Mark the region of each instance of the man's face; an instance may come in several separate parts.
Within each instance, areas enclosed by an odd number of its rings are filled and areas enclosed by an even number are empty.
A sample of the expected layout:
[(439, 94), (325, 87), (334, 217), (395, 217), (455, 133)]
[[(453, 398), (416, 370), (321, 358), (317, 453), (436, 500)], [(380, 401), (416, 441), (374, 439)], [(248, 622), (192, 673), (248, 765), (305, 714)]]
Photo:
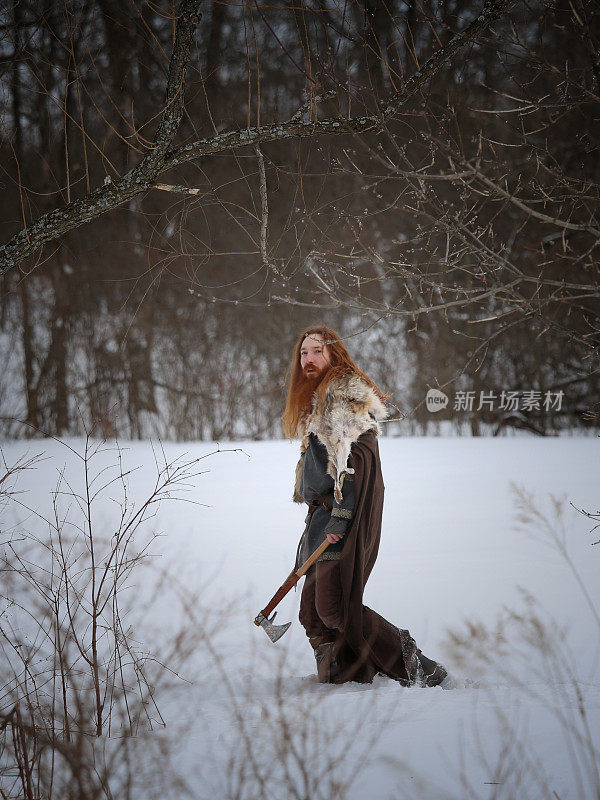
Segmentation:
[(330, 355), (328, 347), (324, 344), (320, 334), (316, 333), (306, 336), (302, 344), (300, 355), (300, 363), (305, 377), (315, 379), (330, 365)]

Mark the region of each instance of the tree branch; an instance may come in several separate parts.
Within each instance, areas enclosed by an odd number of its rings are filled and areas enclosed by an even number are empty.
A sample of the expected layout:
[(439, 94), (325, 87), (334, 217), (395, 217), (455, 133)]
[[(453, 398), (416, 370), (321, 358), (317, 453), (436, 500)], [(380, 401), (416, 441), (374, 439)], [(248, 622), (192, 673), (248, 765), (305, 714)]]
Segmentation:
[(84, 196), (46, 214), (11, 238), (0, 250), (0, 275), (17, 266), (26, 258), (35, 254), (42, 245), (119, 206), (146, 190), (151, 182), (164, 171), (164, 156), (171, 145), (179, 127), (184, 111), (184, 77), (190, 54), (194, 32), (201, 16), (197, 11), (202, 0), (182, 0), (179, 10), (165, 96), (164, 110), (151, 148), (137, 165), (117, 181), (113, 182), (107, 177), (103, 186)]
[(576, 231), (581, 231), (590, 233), (600, 239), (600, 230), (590, 225), (580, 224), (575, 224), (568, 221), (557, 218), (536, 210), (526, 204), (515, 195), (510, 193), (491, 180), (483, 173), (473, 165), (466, 162), (464, 163), (473, 170), (473, 174), (486, 186), (492, 191), (503, 197), (528, 215), (536, 218), (543, 222), (548, 223), (561, 228)]
[(265, 165), (263, 156), (259, 146), (256, 144), (255, 151), (257, 156), (259, 168), (261, 211), (260, 245), (262, 260), (265, 267), (278, 271), (274, 266), (269, 258), (267, 237), (268, 231), (268, 218), (269, 214), (268, 203), (268, 197)]
[(464, 49), (505, 11), (512, 0), (486, 0), (481, 14), (461, 33), (454, 36), (448, 44), (436, 51), (398, 91), (381, 114), (351, 118), (330, 118), (320, 121), (300, 121), (296, 115), (286, 122), (228, 132), (168, 151), (180, 124), (184, 109), (184, 76), (189, 57), (194, 31), (200, 16), (197, 11), (200, 0), (183, 0), (177, 24), (167, 86), (165, 108), (152, 148), (137, 166), (116, 182), (109, 181), (86, 196), (45, 214), (0, 247), (0, 276), (35, 253), (45, 244), (123, 204), (132, 198), (148, 190), (159, 175), (176, 166), (204, 156), (270, 141), (326, 135), (355, 134), (380, 128), (441, 68), (442, 64)]

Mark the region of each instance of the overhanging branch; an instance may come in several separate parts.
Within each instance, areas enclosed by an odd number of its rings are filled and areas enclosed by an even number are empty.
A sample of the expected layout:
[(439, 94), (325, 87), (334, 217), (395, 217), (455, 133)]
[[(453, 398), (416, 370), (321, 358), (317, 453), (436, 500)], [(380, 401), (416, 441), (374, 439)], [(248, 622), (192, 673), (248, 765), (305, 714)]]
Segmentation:
[(106, 180), (105, 184), (83, 197), (45, 214), (14, 236), (0, 248), (0, 275), (17, 266), (25, 259), (33, 255), (45, 244), (54, 240), (85, 223), (121, 205), (146, 190), (151, 182), (165, 170), (164, 157), (171, 145), (179, 127), (184, 113), (184, 85), (185, 73), (189, 59), (195, 30), (201, 17), (198, 10), (202, 0), (182, 0), (179, 9), (170, 64), (163, 113), (152, 146), (137, 165), (117, 181)]
[(178, 165), (204, 156), (271, 141), (331, 135), (356, 134), (381, 128), (422, 86), (436, 74), (444, 63), (464, 49), (505, 11), (512, 0), (486, 0), (481, 14), (461, 33), (454, 36), (448, 44), (436, 51), (393, 97), (381, 114), (351, 118), (331, 118), (319, 121), (300, 121), (297, 114), (285, 122), (233, 131), (191, 143), (169, 151), (182, 119), (184, 108), (184, 79), (195, 29), (200, 17), (198, 10), (201, 0), (184, 0), (180, 7), (168, 77), (165, 106), (153, 145), (138, 165), (116, 181), (107, 183), (85, 196), (43, 215), (0, 247), (0, 276), (32, 256), (45, 244), (123, 204), (148, 190), (160, 175)]

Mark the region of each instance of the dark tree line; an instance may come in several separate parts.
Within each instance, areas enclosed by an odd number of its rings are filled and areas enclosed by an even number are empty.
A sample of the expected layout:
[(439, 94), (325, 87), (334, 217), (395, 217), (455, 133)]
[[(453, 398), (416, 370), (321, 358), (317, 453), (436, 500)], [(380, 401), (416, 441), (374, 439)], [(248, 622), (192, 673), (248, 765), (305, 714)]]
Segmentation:
[[(598, 388), (598, 128), (600, 16), (582, 0), (549, 2), (303, 2), (283, 4), (205, 2), (120, 4), (110, 0), (58, 4), (17, 0), (2, 3), (3, 174), (2, 323), (3, 375), (0, 399), (4, 433), (74, 433), (97, 423), (99, 432), (137, 437), (157, 434), (181, 439), (277, 436), (287, 356), (299, 328), (318, 317), (341, 329), (361, 364), (386, 386), (406, 421), (389, 428), (397, 432), (420, 430), (439, 418), (474, 433), (520, 427), (541, 433), (592, 423)], [(500, 407), (501, 392), (540, 392), (538, 407)], [(423, 402), (428, 389), (437, 387), (450, 397), (448, 407), (434, 417)], [(453, 409), (459, 392), (476, 392), (474, 408)], [(543, 407), (547, 393), (565, 393), (560, 407)], [(481, 392), (499, 399), (477, 410)]]

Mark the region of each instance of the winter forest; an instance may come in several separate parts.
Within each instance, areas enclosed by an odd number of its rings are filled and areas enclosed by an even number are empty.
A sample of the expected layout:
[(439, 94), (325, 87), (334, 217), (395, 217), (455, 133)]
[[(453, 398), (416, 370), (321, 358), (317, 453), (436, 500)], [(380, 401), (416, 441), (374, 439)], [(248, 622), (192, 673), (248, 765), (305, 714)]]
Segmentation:
[[(580, 0), (541, 2), (325, 2), (281, 4), (210, 2), (191, 4), (177, 37), (178, 6), (168, 3), (14, 1), (2, 3), (2, 80), (3, 246), (0, 250), (2, 358), (1, 427), (5, 435), (77, 434), (93, 425), (104, 435), (195, 440), (278, 437), (284, 380), (292, 339), (304, 325), (320, 318), (356, 341), (375, 378), (390, 392), (401, 419), (395, 433), (423, 433), (444, 418), (454, 430), (471, 434), (525, 429), (540, 434), (589, 427), (598, 393), (598, 24), (594, 4)], [(445, 389), (451, 402), (434, 417), (423, 402), (428, 388)], [(520, 404), (501, 397), (502, 391), (519, 393)], [(462, 406), (455, 393), (475, 393)]]
[[(323, 800), (480, 798), (600, 799), (600, 622), (597, 451), (600, 404), (600, 7), (590, 0), (0, 0), (1, 151), (0, 326), (0, 798), (38, 800), (152, 797)], [(297, 619), (282, 644), (272, 645), (251, 620), (288, 573), (306, 513), (289, 503), (298, 448), (283, 440), (281, 421), (291, 352), (301, 330), (318, 321), (337, 330), (357, 363), (387, 395), (390, 414), (379, 440), (387, 489), (382, 550), (364, 601), (412, 631), (420, 644), (447, 662), (452, 690), (406, 688), (379, 674), (371, 685), (324, 686), (313, 680), (314, 659)], [(297, 618), (298, 596), (293, 591), (282, 604), (281, 617)]]

